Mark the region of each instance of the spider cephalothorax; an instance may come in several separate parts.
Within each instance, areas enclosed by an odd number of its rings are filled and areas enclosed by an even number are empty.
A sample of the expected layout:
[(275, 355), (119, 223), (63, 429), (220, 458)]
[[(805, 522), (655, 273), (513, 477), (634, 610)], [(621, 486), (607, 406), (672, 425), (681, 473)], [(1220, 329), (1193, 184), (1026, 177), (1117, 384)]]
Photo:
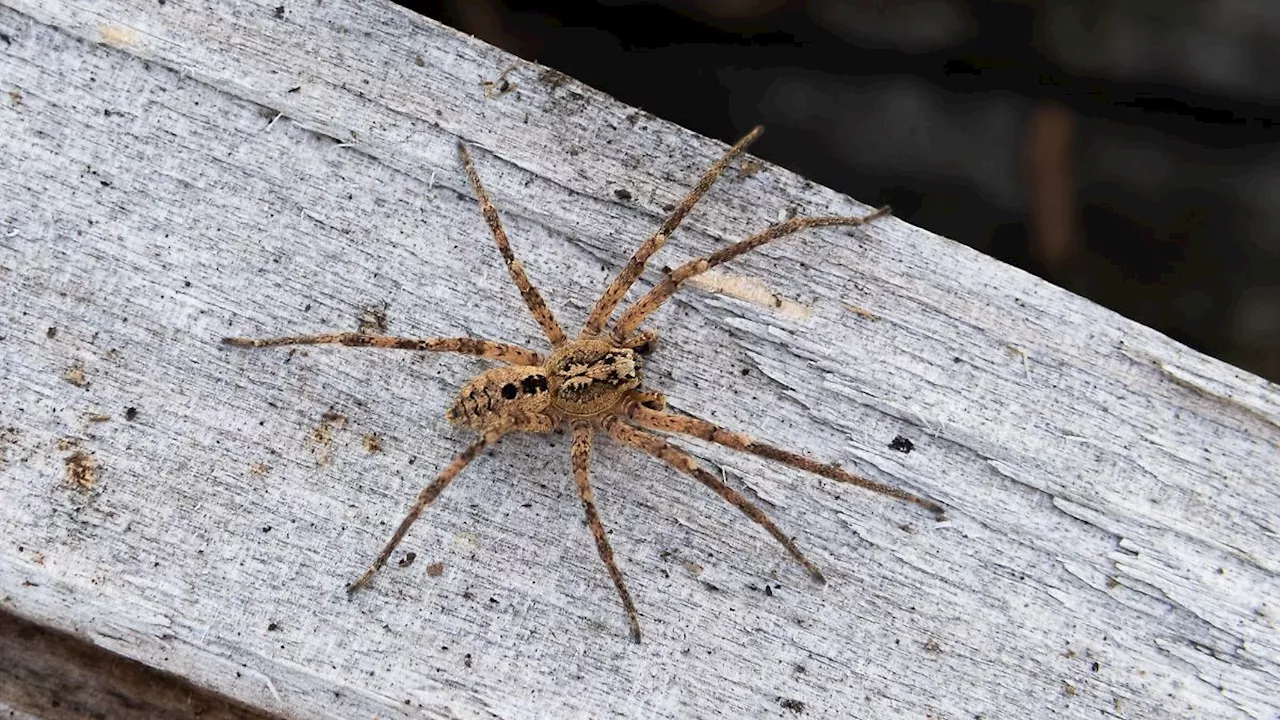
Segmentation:
[(643, 242), (594, 306), (578, 339), (570, 341), (513, 254), (497, 214), (482, 185), (466, 147), (459, 142), (460, 156), (481, 208), (514, 283), (554, 349), (549, 357), (525, 348), (478, 338), (399, 338), (353, 333), (340, 333), (260, 339), (225, 338), (227, 344), (246, 347), (317, 344), (455, 352), (492, 359), (507, 365), (484, 372), (466, 383), (445, 415), (451, 422), (478, 430), (481, 436), (458, 455), (419, 495), (403, 521), (366, 572), (347, 588), (350, 593), (366, 585), (389, 558), (416, 519), (478, 453), (512, 431), (545, 433), (564, 423), (573, 426), (572, 473), (595, 543), (627, 614), (633, 641), (641, 640), (637, 614), (600, 519), (588, 473), (593, 434), (598, 429), (696, 479), (747, 515), (777, 540), (816, 580), (824, 581), (822, 573), (755, 504), (653, 431), (696, 437), (917, 504), (941, 516), (942, 508), (932, 501), (720, 427), (694, 417), (666, 412), (662, 394), (642, 389), (638, 352), (646, 352), (657, 334), (638, 329), (686, 280), (766, 243), (810, 227), (862, 224), (888, 213), (886, 208), (861, 217), (828, 216), (790, 219), (667, 273), (650, 291), (626, 309), (612, 327), (606, 327), (615, 310), (648, 261), (727, 167), (761, 132), (756, 127), (706, 172), (654, 234)]
[(611, 343), (596, 339), (588, 339), (569, 343), (556, 350), (548, 360), (546, 367), (553, 408), (571, 417), (592, 417), (620, 406), (627, 393), (641, 384), (639, 359), (631, 349), (613, 347)]

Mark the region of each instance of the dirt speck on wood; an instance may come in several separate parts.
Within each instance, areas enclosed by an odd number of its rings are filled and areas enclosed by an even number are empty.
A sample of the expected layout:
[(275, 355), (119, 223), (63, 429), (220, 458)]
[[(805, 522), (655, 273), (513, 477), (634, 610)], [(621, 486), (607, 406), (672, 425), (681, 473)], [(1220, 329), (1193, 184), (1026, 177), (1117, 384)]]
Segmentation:
[(384, 305), (366, 308), (362, 310), (358, 323), (358, 328), (361, 333), (381, 335), (387, 333), (388, 325), (387, 305)]
[(777, 700), (781, 707), (790, 711), (796, 714), (803, 714), (806, 710), (806, 705), (801, 701), (793, 699), (779, 697)]
[(87, 453), (78, 450), (64, 460), (67, 479), (79, 487), (90, 490), (98, 480), (98, 465), (95, 459)]
[(321, 420), (318, 426), (314, 428), (310, 436), (310, 440), (314, 444), (320, 465), (328, 465), (331, 460), (331, 449), (335, 432), (345, 427), (348, 418), (341, 414), (330, 410), (322, 414)]
[(66, 370), (62, 376), (65, 381), (78, 387), (87, 387), (89, 384), (84, 368), (81, 364), (77, 363)]

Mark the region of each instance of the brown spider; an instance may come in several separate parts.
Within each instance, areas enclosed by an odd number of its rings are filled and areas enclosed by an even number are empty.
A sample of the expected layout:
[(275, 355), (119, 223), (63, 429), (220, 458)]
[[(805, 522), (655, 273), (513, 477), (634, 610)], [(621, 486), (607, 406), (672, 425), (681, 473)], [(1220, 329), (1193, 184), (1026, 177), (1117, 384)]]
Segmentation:
[(588, 471), (594, 429), (600, 428), (619, 441), (651, 455), (700, 481), (769, 532), (818, 582), (826, 583), (823, 574), (757, 506), (702, 467), (689, 455), (648, 430), (687, 435), (774, 460), (837, 481), (848, 483), (922, 506), (941, 517), (944, 510), (934, 502), (728, 430), (694, 417), (667, 413), (662, 394), (642, 389), (640, 354), (648, 352), (658, 334), (638, 327), (688, 279), (760, 246), (809, 227), (859, 225), (888, 214), (888, 207), (861, 217), (826, 216), (789, 219), (702, 258), (695, 259), (670, 272), (643, 297), (627, 308), (605, 336), (606, 324), (646, 264), (731, 162), (759, 136), (763, 129), (757, 126), (724, 154), (703, 176), (653, 235), (643, 242), (594, 306), (578, 338), (570, 341), (513, 253), (497, 213), (484, 190), (465, 144), (459, 143), (458, 152), (503, 259), (530, 312), (545, 332), (553, 349), (548, 358), (533, 350), (494, 341), (467, 337), (410, 339), (355, 333), (341, 333), (261, 339), (225, 338), (223, 343), (243, 347), (324, 344), (460, 353), (498, 360), (508, 366), (485, 371), (465, 384), (446, 414), (450, 422), (476, 429), (481, 436), (464, 450), (419, 495), (399, 527), (368, 570), (347, 588), (348, 595), (366, 585), (384, 564), (418, 517), (479, 452), (512, 431), (547, 433), (565, 422), (574, 430), (571, 454), (574, 479), (600, 556), (612, 578), (629, 621), (632, 641), (641, 641), (637, 614), (598, 513)]

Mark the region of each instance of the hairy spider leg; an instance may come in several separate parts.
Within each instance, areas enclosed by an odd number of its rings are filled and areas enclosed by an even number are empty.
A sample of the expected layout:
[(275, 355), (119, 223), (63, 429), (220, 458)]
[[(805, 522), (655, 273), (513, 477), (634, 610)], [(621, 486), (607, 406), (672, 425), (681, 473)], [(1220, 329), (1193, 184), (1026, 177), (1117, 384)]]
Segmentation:
[(465, 144), (458, 142), (458, 151), (477, 197), (481, 211), (493, 235), (499, 250), (513, 280), (532, 315), (542, 328), (553, 347), (558, 347), (567, 342), (567, 338), (552, 312), (526, 274), (522, 265), (512, 250), (498, 215), (487, 194), (476, 171), (469, 152)]
[(652, 353), (655, 347), (659, 334), (656, 330), (645, 330), (620, 341), (613, 341), (620, 347), (630, 349), (639, 354), (644, 355)]
[(571, 454), (573, 475), (600, 558), (604, 563), (616, 588), (629, 622), (632, 642), (641, 642), (641, 636), (636, 609), (625, 583), (623, 576), (616, 563), (612, 549), (596, 507), (594, 491), (589, 479), (589, 464), (592, 445), (592, 424), (588, 421), (576, 419), (573, 423), (573, 442)]
[(612, 330), (612, 336), (617, 342), (631, 337), (638, 327), (653, 312), (663, 305), (685, 281), (721, 264), (770, 242), (812, 227), (861, 225), (889, 214), (891, 209), (886, 206), (867, 215), (858, 217), (830, 216), (795, 218), (775, 224), (756, 234), (704, 257), (691, 260), (668, 274), (646, 294), (625, 310)]
[(499, 420), (485, 430), (479, 438), (457, 455), (454, 459), (437, 477), (433, 482), (422, 489), (404, 519), (371, 566), (354, 582), (346, 588), (348, 596), (367, 585), (379, 569), (383, 567), (387, 560), (425, 508), (436, 500), (458, 474), (484, 449), (494, 444), (508, 432), (523, 431), (545, 433), (553, 429), (554, 421), (548, 416), (529, 416), (525, 417), (507, 416)]
[(603, 330), (614, 311), (644, 269), (649, 257), (662, 247), (665, 242), (736, 157), (763, 133), (763, 127), (756, 126), (727, 151), (716, 163), (711, 166), (671, 213), (658, 230), (640, 245), (626, 264), (601, 296), (591, 311), (579, 337), (585, 338), (598, 336)]
[(944, 509), (936, 503), (894, 487), (852, 474), (834, 465), (820, 463), (810, 458), (774, 446), (759, 442), (744, 434), (733, 432), (698, 418), (657, 411), (638, 402), (632, 402), (627, 409), (627, 416), (636, 423), (649, 429), (686, 435), (779, 462), (836, 481), (853, 485), (888, 496), (916, 504), (932, 512), (940, 519), (944, 516)]
[(693, 458), (658, 436), (627, 424), (618, 415), (604, 417), (600, 422), (609, 434), (624, 444), (638, 449), (691, 476), (715, 492), (771, 534), (810, 574), (817, 582), (826, 583), (825, 578), (819, 569), (803, 554), (792, 540), (785, 534), (756, 506), (735, 490), (697, 464)]
[(453, 338), (432, 337), (428, 338), (405, 338), (355, 333), (332, 333), (326, 334), (254, 339), (256, 338), (225, 337), (221, 342), (232, 346), (255, 348), (296, 345), (336, 344), (353, 347), (367, 347), (422, 351), (451, 352), (493, 359), (513, 365), (540, 365), (545, 361), (541, 354), (524, 348), (494, 341), (467, 337)]

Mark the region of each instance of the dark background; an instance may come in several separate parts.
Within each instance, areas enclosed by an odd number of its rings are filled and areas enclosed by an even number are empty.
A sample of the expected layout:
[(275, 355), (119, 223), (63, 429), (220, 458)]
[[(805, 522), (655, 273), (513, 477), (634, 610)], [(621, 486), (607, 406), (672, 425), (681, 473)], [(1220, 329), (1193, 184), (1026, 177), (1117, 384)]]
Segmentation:
[(507, 0), (438, 0), (406, 5), (521, 56), (563, 71), (626, 102), (704, 134), (730, 142), (758, 122), (769, 130), (752, 152), (867, 203), (889, 203), (905, 219), (1047, 278), (1202, 351), (1274, 380), (1280, 379), (1280, 2), (1273, 0), (1222, 2), (1171, 0), (1020, 0), (964, 2), (960, 0), (578, 0), (553, 4)]

